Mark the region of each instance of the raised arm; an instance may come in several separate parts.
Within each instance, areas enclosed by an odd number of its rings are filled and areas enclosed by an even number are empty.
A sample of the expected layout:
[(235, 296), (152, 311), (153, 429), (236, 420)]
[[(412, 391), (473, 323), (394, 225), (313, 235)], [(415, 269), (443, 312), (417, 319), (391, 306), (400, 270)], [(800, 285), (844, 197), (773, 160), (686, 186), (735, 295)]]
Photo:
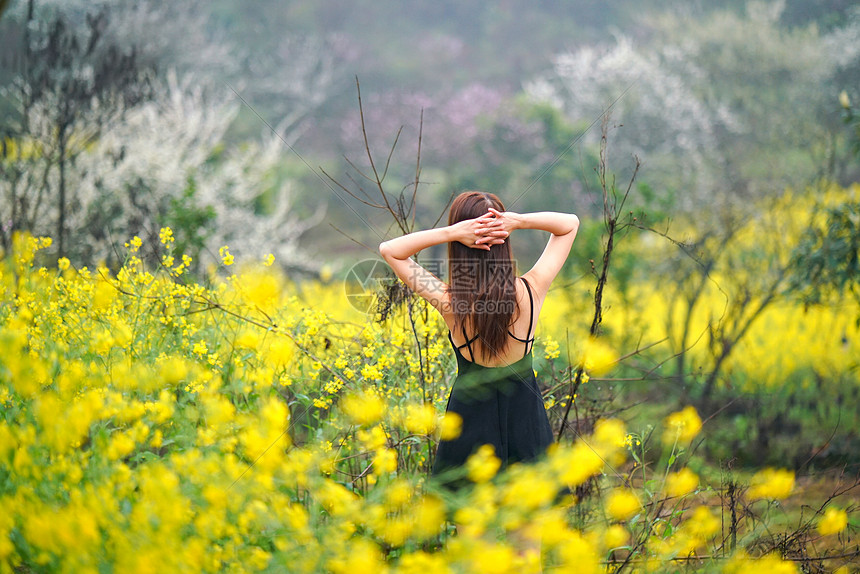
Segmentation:
[(476, 218), (459, 222), (445, 227), (415, 232), (383, 242), (379, 246), (379, 253), (402, 281), (411, 289), (429, 302), (444, 315), (444, 306), (447, 301), (447, 285), (432, 273), (413, 260), (412, 256), (424, 249), (434, 245), (456, 241), (476, 249), (490, 250), (490, 245), (502, 243), (510, 231), (496, 229), (490, 230), (484, 229)]
[(491, 208), (487, 214), (477, 219), (484, 230), (502, 230), (510, 232), (516, 229), (537, 229), (547, 231), (552, 234), (542, 254), (531, 270), (523, 275), (538, 291), (540, 298), (545, 296), (568, 256), (579, 227), (579, 218), (573, 214), (554, 212), (541, 212), (521, 214), (513, 212), (499, 212)]

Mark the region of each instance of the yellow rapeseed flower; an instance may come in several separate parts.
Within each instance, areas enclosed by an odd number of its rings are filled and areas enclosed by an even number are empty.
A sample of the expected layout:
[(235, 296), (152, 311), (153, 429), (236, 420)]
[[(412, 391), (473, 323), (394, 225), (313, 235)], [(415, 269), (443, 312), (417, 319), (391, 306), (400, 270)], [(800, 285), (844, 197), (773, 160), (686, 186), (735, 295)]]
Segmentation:
[(571, 487), (577, 486), (583, 483), (589, 478), (602, 470), (606, 460), (598, 454), (592, 446), (582, 441), (578, 441), (572, 447), (566, 446), (555, 448), (549, 459), (550, 467), (557, 475), (560, 482)]
[(364, 379), (371, 381), (381, 381), (383, 378), (383, 374), (379, 367), (376, 365), (365, 364), (361, 369), (361, 374)]
[(128, 248), (130, 253), (137, 253), (142, 245), (142, 239), (138, 236), (134, 236), (130, 241), (126, 242), (125, 247)]
[(389, 448), (381, 448), (376, 451), (373, 461), (373, 474), (380, 476), (393, 472), (397, 470), (397, 451)]
[(613, 466), (617, 466), (623, 463), (627, 456), (626, 443), (626, 431), (623, 422), (618, 419), (602, 419), (595, 423), (594, 431), (591, 438), (589, 445), (596, 450), (607, 463)]
[(117, 288), (107, 280), (100, 280), (96, 282), (92, 298), (93, 305), (96, 309), (103, 310), (108, 309), (117, 298)]
[(630, 539), (630, 535), (626, 528), (618, 523), (610, 526), (606, 531), (603, 538), (604, 544), (607, 549), (611, 549), (621, 547), (626, 545)]
[(795, 480), (794, 472), (789, 470), (767, 468), (753, 475), (751, 480), (751, 484), (747, 494), (751, 500), (764, 498), (773, 499), (783, 499), (788, 497), (794, 488)]
[(608, 373), (618, 361), (618, 354), (607, 344), (600, 338), (592, 337), (586, 340), (583, 349), (581, 362), (585, 370), (593, 376), (599, 376)]
[(163, 434), (161, 430), (157, 429), (154, 432), (150, 440), (150, 445), (155, 448), (160, 448), (163, 443)]
[(226, 245), (219, 248), (219, 255), (222, 261), (225, 266), (231, 266), (234, 262), (234, 256), (229, 253), (229, 246)]
[(403, 426), (411, 433), (422, 435), (427, 435), (435, 432), (436, 420), (436, 412), (433, 406), (428, 403), (421, 403), (417, 404), (411, 404), (407, 406), (403, 415), (402, 422)]
[(462, 417), (458, 414), (454, 412), (446, 412), (442, 420), (440, 427), (441, 430), (440, 435), (440, 440), (453, 440), (459, 437), (462, 431)]
[(238, 335), (234, 341), (234, 346), (237, 348), (252, 350), (257, 350), (262, 342), (263, 338), (258, 329), (245, 329)]
[[(273, 396), (269, 396), (262, 404), (259, 410), (259, 413), (266, 431), (270, 434), (275, 434), (282, 433), (288, 426), (290, 415), (289, 410), (285, 402)], [(285, 438), (290, 438), (286, 434)]]
[(723, 574), (799, 574), (800, 570), (794, 562), (782, 560), (780, 557), (774, 554), (770, 554), (758, 559), (754, 559), (750, 557), (744, 552), (740, 552), (726, 563)]
[(262, 268), (258, 267), (249, 269), (241, 274), (236, 281), (243, 298), (249, 305), (268, 313), (274, 311), (281, 298), (283, 287), (281, 276), (272, 268)]
[(169, 247), (173, 244), (174, 240), (173, 232), (170, 227), (164, 227), (160, 229), (159, 236), (160, 241), (165, 247)]
[(354, 538), (349, 540), (341, 555), (328, 561), (327, 567), (335, 574), (384, 574), (388, 570), (380, 550), (376, 544), (364, 538)]
[(172, 386), (184, 380), (189, 375), (189, 367), (187, 362), (183, 358), (175, 356), (168, 356), (158, 359), (159, 371), (159, 379), (168, 385)]
[(847, 527), (848, 519), (846, 511), (832, 507), (827, 509), (824, 515), (819, 522), (817, 528), (820, 534), (824, 536), (838, 533), (842, 531)]
[(618, 521), (624, 521), (636, 514), (642, 508), (638, 498), (632, 490), (624, 488), (618, 488), (611, 492), (607, 498), (606, 507), (607, 513), (614, 519)]
[(551, 337), (546, 337), (546, 341), (544, 351), (544, 355), (547, 360), (551, 360), (559, 357), (560, 351), (559, 343)]
[(193, 345), (192, 352), (197, 355), (202, 357), (202, 356), (207, 354), (208, 350), (207, 345), (205, 341), (198, 341)]
[(397, 566), (396, 574), (453, 574), (453, 570), (448, 565), (444, 556), (438, 553), (428, 553), (420, 550), (415, 552), (404, 554), (400, 559)]
[(579, 574), (597, 574), (603, 570), (600, 567), (600, 559), (596, 549), (592, 543), (585, 538), (578, 532), (573, 532), (568, 537), (568, 539), (559, 545), (559, 551), (562, 562), (562, 572), (569, 572)]
[(623, 449), (626, 445), (626, 431), (624, 427), (624, 423), (618, 419), (600, 419), (595, 424), (594, 430), (591, 441), (593, 445), (599, 445), (602, 449), (609, 450)]
[(429, 538), (437, 534), (445, 521), (445, 505), (440, 499), (434, 496), (428, 495), (421, 498), (414, 510), (413, 515), (415, 523), (414, 528), (414, 532), (417, 537), (422, 539)]
[(412, 534), (413, 522), (408, 515), (397, 515), (389, 517), (384, 520), (378, 529), (383, 540), (388, 544), (392, 546), (402, 546), (410, 536)]
[(473, 572), (477, 574), (503, 574), (516, 572), (513, 566), (516, 557), (512, 548), (506, 545), (489, 543), (482, 543), (475, 550), (470, 558), (470, 567), (469, 572)]
[(288, 367), (293, 358), (295, 345), (286, 337), (278, 336), (272, 340), (268, 350), (267, 359), (275, 369)]
[(699, 477), (688, 468), (686, 467), (677, 472), (669, 474), (666, 479), (666, 491), (669, 496), (678, 497), (688, 494), (696, 489), (699, 483)]
[(384, 430), (378, 425), (373, 427), (368, 431), (360, 429), (356, 432), (356, 437), (364, 448), (368, 450), (376, 450), (383, 447), (387, 442), (387, 436)]
[(397, 478), (390, 483), (387, 488), (385, 494), (385, 504), (388, 509), (393, 511), (403, 508), (411, 501), (412, 495), (412, 487), (409, 482), (401, 478)]
[(505, 487), (502, 501), (506, 506), (530, 511), (549, 504), (555, 496), (556, 489), (553, 483), (534, 468), (518, 469), (518, 471), (511, 481)]
[(115, 432), (112, 437), (107, 447), (106, 455), (109, 460), (117, 460), (131, 453), (135, 447), (135, 442), (128, 432)]
[(667, 445), (680, 444), (689, 444), (692, 440), (700, 431), (702, 427), (702, 422), (695, 408), (691, 406), (687, 406), (683, 410), (672, 413), (665, 418), (664, 423), (664, 431), (662, 437), (663, 443)]
[(200, 394), (200, 401), (207, 425), (215, 428), (228, 427), (235, 422), (236, 409), (232, 402), (225, 396), (218, 393), (205, 392)]
[(480, 483), (487, 482), (495, 476), (501, 465), (501, 461), (495, 454), (495, 450), (492, 445), (486, 444), (480, 446), (476, 452), (467, 459), (466, 465), (469, 479), (476, 483)]
[(318, 483), (313, 491), (313, 495), (320, 503), (327, 512), (333, 516), (337, 516), (346, 517), (354, 515), (358, 509), (359, 501), (357, 495), (342, 485), (332, 480), (324, 480)]
[(682, 527), (685, 533), (697, 539), (702, 542), (712, 537), (720, 531), (721, 524), (719, 519), (715, 516), (707, 506), (698, 506), (693, 511), (692, 515), (684, 523)]
[(488, 513), (480, 508), (469, 506), (465, 506), (455, 510), (454, 519), (458, 526), (458, 534), (469, 537), (478, 537), (482, 535), (486, 528), (486, 524), (489, 519)]
[(377, 396), (369, 392), (347, 394), (341, 402), (341, 408), (353, 424), (362, 425), (369, 425), (378, 421), (382, 418), (385, 406), (382, 400)]

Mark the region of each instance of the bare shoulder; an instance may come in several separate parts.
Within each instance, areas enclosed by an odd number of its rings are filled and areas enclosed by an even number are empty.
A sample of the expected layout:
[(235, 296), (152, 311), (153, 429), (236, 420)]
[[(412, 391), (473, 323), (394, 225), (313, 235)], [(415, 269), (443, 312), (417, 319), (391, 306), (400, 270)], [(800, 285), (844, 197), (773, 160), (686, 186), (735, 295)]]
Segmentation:
[(449, 331), (453, 331), (454, 329), (456, 318), (454, 314), (450, 294), (445, 284), (446, 288), (443, 293), (439, 294), (432, 301), (428, 300), (431, 304), (441, 315)]
[(539, 274), (539, 272), (533, 269), (520, 276), (528, 283), (532, 296), (538, 301), (543, 301), (548, 291), (549, 285)]
[(551, 235), (543, 252), (535, 264), (524, 276), (539, 294), (541, 299), (546, 296), (552, 283), (562, 268), (567, 259), (576, 235), (575, 229), (564, 235)]

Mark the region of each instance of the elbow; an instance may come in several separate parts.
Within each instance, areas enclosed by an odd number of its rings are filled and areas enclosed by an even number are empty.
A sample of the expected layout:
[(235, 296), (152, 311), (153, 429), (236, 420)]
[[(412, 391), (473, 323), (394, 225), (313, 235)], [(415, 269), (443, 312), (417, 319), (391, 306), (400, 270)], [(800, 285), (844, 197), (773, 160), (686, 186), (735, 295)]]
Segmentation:
[(387, 241), (383, 241), (385, 242), (380, 243), (378, 249), (379, 253), (383, 259), (388, 260), (391, 256), (391, 250), (390, 246)]
[(567, 224), (559, 223), (559, 230), (553, 234), (560, 236), (564, 236), (575, 237), (579, 229), (580, 221), (578, 217), (574, 214), (566, 214), (567, 218)]
[(381, 257), (390, 265), (392, 265), (399, 261), (403, 261), (409, 257), (409, 255), (401, 251), (403, 251), (402, 247), (396, 244), (396, 238), (391, 240), (385, 241), (379, 244), (378, 250)]

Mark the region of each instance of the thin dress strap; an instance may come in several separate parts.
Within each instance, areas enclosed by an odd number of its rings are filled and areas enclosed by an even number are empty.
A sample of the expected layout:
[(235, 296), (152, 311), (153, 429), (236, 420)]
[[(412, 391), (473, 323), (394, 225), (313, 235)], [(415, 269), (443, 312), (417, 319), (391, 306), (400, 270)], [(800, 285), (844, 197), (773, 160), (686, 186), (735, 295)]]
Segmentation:
[(465, 326), (461, 325), (463, 336), (466, 341), (464, 345), (459, 346), (458, 348), (461, 348), (465, 346), (468, 347), (470, 354), (470, 361), (474, 362), (474, 353), (471, 344), (473, 341), (477, 340), (478, 336), (477, 333), (474, 338), (470, 340), (467, 335), (465, 330)]
[[(508, 330), (508, 334), (515, 339), (526, 344), (526, 349), (524, 355), (524, 359), (530, 351), (530, 344), (534, 342), (534, 337), (531, 337), (531, 330), (534, 317), (533, 295), (529, 283), (523, 277), (519, 277), (524, 281), (529, 298), (530, 304), (530, 317), (526, 339), (518, 338)], [(470, 344), (478, 339), (478, 333), (471, 339), (468, 338), (464, 325), (461, 325), (463, 336), (466, 342), (459, 346), (455, 344), (455, 348), (459, 350), (467, 346), (470, 353), (470, 361), (474, 363), (474, 352)], [(449, 331), (448, 335), (453, 345), (454, 342)]]
[[(457, 346), (453, 339), (450, 330), (448, 333), (448, 337), (451, 342), (452, 346), (459, 351), (468, 346), (470, 352), (470, 356), (472, 356), (472, 360), (469, 362), (473, 362), (474, 356), (471, 347), (471, 343), (477, 340), (478, 336), (477, 334), (471, 339), (466, 339), (466, 343)], [(465, 328), (463, 326), (463, 333), (465, 339), (466, 337)]]
[(529, 283), (523, 277), (519, 277), (524, 281), (529, 298), (530, 304), (530, 317), (526, 339), (522, 339), (517, 337), (509, 331), (509, 334), (515, 339), (526, 344), (526, 349), (524, 354), (524, 358), (530, 350), (529, 344), (534, 342), (534, 337), (530, 337), (531, 333), (532, 323), (534, 318), (533, 297)]

